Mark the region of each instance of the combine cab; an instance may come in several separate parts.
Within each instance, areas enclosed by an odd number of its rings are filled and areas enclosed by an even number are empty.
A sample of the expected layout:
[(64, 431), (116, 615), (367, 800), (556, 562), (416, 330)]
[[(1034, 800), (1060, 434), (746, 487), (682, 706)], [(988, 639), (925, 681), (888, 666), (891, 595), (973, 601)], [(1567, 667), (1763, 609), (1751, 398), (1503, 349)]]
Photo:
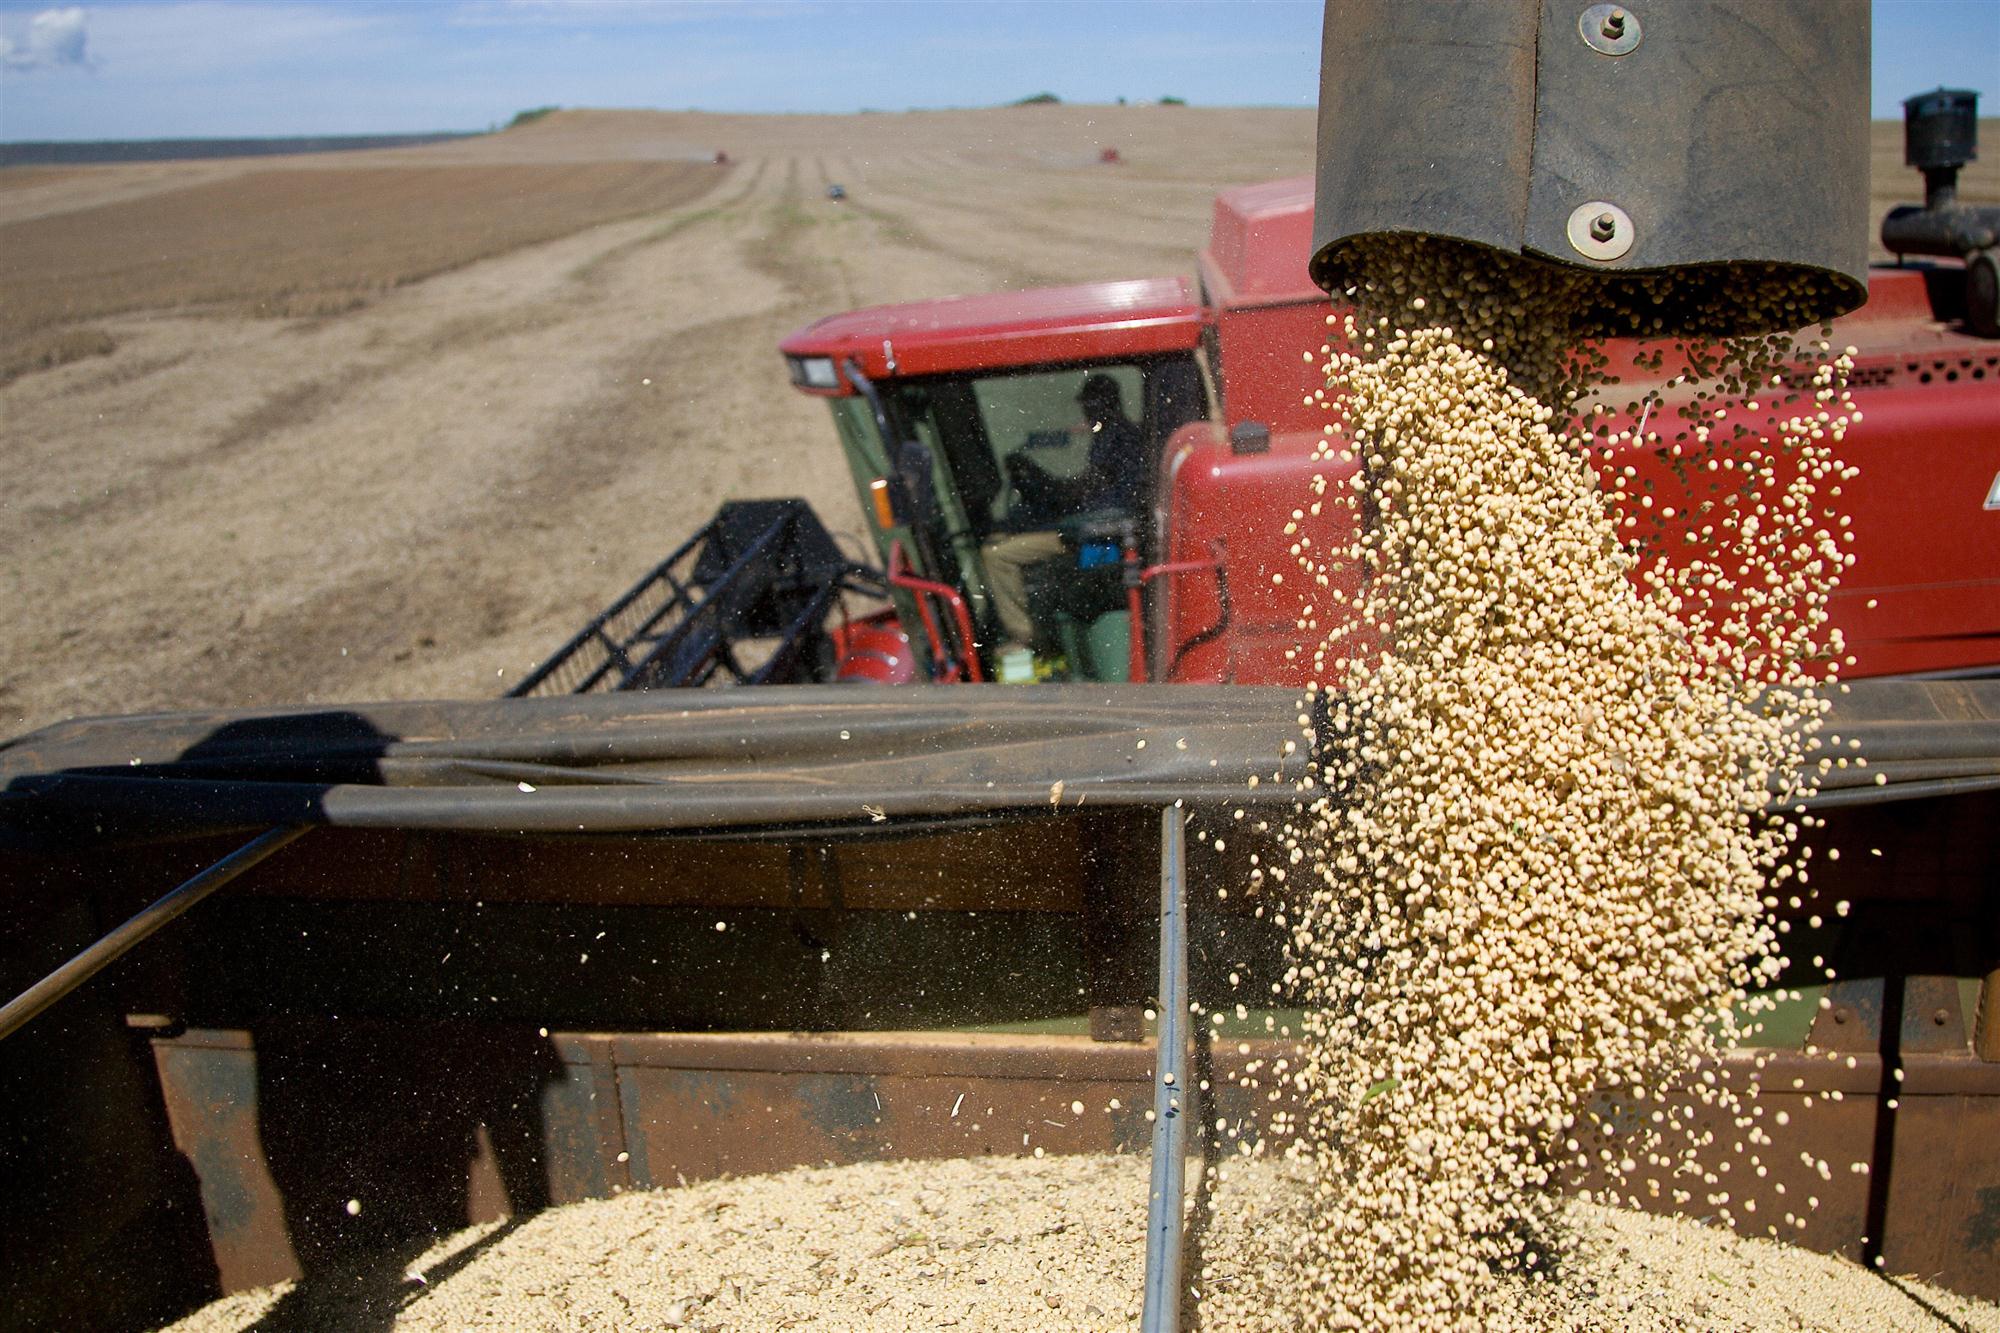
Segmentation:
[(1144, 587), (1168, 575), (1201, 576), (1218, 589), (1219, 565), (1168, 571), (1145, 558), (1155, 548), (1153, 479), (1122, 506), (1063, 512), (1020, 477), (1075, 479), (1088, 469), (1093, 435), (1078, 406), (1079, 391), (1091, 375), (1109, 378), (1146, 458), (1157, 459), (1182, 427), (1209, 419), (1210, 403), (1196, 356), (1204, 321), (1194, 291), (1182, 280), (1158, 279), (1023, 292), (860, 311), (823, 320), (784, 343), (795, 387), (827, 398), (896, 600), (897, 616), (933, 679), (990, 679), (998, 665), (989, 648), (1001, 639), (984, 549), (996, 536), (1050, 529), (1060, 532), (1067, 552), (1030, 580), (1029, 603), (1045, 632), (1045, 657), (1067, 678), (1106, 681), (1149, 678), (1142, 635), (1135, 635), (1133, 613)]
[[(1072, 515), (1062, 527), (1070, 554), (1045, 568), (1037, 619), (1046, 626), (1045, 659), (1056, 675), (1079, 679), (1303, 685), (1314, 673), (1298, 646), (1301, 598), (1275, 579), (1297, 569), (1283, 523), (1319, 474), (1337, 485), (1346, 471), (1311, 456), (1330, 417), (1315, 395), (1323, 383), (1299, 352), (1328, 343), (1330, 303), (1306, 275), (1313, 227), (1313, 180), (1306, 176), (1222, 192), (1195, 286), (1175, 278), (1103, 283), (865, 309), (820, 320), (782, 343), (795, 388), (827, 400), (897, 599), (897, 618), (933, 679), (990, 679), (997, 631), (983, 550), (996, 535), (1043, 523), (1031, 496), (1007, 483), (1017, 455), (1080, 470), (1088, 439), (1072, 400), (1085, 375), (1116, 376), (1139, 423), (1147, 482), (1141, 501), (1125, 513)], [(1961, 327), (1967, 269), (1947, 264), (1871, 270), (1866, 306), (1833, 324), (1833, 346), (1855, 345), (1854, 394), (1866, 417), (1848, 433), (1841, 453), (1862, 475), (1843, 495), (1856, 557), (1833, 610), (1854, 660), (1849, 677), (2000, 673), (2000, 453), (2000, 345)], [(1601, 468), (1638, 467), (1641, 492), (1671, 484), (1668, 451), (1630, 443), (1593, 452)], [(1638, 370), (1657, 349), (1626, 342), (1606, 349), (1624, 373), (1620, 399), (1667, 387), (1679, 365)], [(1348, 537), (1333, 508), (1299, 525), (1321, 550), (1340, 547)], [(1640, 424), (1617, 414), (1597, 425), (1603, 439)]]

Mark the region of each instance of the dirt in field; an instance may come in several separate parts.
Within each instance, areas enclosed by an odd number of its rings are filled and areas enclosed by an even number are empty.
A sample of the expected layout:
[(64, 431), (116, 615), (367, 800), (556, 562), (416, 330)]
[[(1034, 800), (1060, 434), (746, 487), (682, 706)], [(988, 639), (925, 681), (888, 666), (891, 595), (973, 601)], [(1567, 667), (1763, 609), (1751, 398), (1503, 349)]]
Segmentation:
[(80, 166), (40, 165), (19, 165), (0, 170), (0, 195), (26, 189), (53, 186), (65, 180), (71, 180), (86, 173), (89, 168)]
[[(1030, 284), (1187, 272), (1206, 231), (1215, 187), (1311, 169), (1310, 112), (1045, 108), (846, 118), (567, 113), (488, 139), (369, 154), (184, 166), (96, 167), (3, 193), (0, 221), (53, 237), (29, 279), (7, 278), (0, 305), (35, 291), (92, 290), (115, 267), (123, 285), (169, 301), (87, 320), (115, 346), (0, 387), (0, 735), (74, 715), (191, 706), (497, 694), (730, 497), (806, 495), (837, 529), (861, 524), (824, 404), (790, 389), (775, 344), (811, 319), (856, 305)], [(383, 255), (436, 253), (466, 210), (450, 206), (452, 187), (499, 214), (570, 199), (573, 231), (341, 303), (347, 280)], [(560, 190), (513, 201), (496, 185), (512, 171), (525, 181), (704, 180), (708, 187), (605, 224)], [(324, 308), (248, 314), (295, 285), (284, 265), (299, 251), (325, 256), (302, 287), (332, 294)], [(216, 215), (215, 200), (283, 198), (253, 226)], [(347, 196), (358, 181), (417, 204), (357, 210)], [(221, 296), (191, 281), (196, 272), (237, 284)], [(1126, 163), (1098, 166), (1099, 147), (1114, 143)], [(851, 192), (846, 205), (824, 198), (834, 181)], [(237, 282), (259, 263), (277, 280)]]
[(581, 163), (570, 165), (379, 167), (251, 172), (132, 200), (0, 225), (0, 347), (13, 337), (84, 319), (139, 310), (238, 306), (247, 314), (335, 314), (377, 294), (470, 262), (573, 232), (582, 226), (674, 208), (697, 198), (716, 184), (720, 168), (686, 163)]
[[(41, 339), (0, 395), (0, 736), (74, 715), (160, 708), (499, 693), (729, 498), (806, 495), (837, 530), (861, 524), (824, 405), (789, 389), (775, 344), (810, 319), (857, 305), (1037, 284), (1190, 272), (1219, 187), (1312, 170), (1312, 110), (1064, 106), (836, 117), (568, 111), (499, 135), (367, 154), (0, 170), (0, 323)], [(1876, 127), (1876, 211), (1921, 189), (1900, 161), (1900, 126)], [(1964, 198), (2000, 199), (2000, 154), (1966, 171)]]

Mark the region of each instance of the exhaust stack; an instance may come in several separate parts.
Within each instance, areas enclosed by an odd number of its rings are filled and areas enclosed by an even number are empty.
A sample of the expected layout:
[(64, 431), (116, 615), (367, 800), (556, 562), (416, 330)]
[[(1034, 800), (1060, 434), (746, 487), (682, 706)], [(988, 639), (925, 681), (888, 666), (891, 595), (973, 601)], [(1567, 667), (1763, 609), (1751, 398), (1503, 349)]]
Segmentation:
[(1906, 164), (1923, 172), (1926, 183), (1924, 206), (1903, 205), (1890, 211), (1881, 228), (1882, 244), (1900, 259), (1911, 254), (1965, 259), (1963, 313), (1968, 328), (1980, 337), (2000, 337), (2000, 213), (2000, 207), (1961, 204), (1956, 197), (1959, 168), (1977, 158), (1977, 91), (1941, 89), (1904, 100)]
[[(1350, 283), (1357, 241), (1382, 234), (1416, 234), (1598, 275), (1603, 293), (1576, 332), (1602, 337), (1648, 327), (1657, 315), (1668, 335), (1767, 332), (1762, 294), (1775, 284), (1801, 284), (1801, 299), (1785, 311), (1792, 328), (1843, 314), (1865, 301), (1868, 229), (1868, 7), (1779, 0), (1648, 0), (1618, 5), (1581, 0), (1482, 0), (1476, 4), (1329, 0), (1323, 33), (1313, 277), (1330, 292)], [(1642, 274), (1672, 279), (1664, 303), (1643, 291)]]

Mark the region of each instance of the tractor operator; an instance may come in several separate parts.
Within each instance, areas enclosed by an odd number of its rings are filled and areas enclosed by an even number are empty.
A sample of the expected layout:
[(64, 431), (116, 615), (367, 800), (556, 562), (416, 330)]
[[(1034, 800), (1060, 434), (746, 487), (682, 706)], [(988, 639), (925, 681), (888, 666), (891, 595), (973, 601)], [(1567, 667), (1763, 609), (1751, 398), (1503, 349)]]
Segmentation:
[[(1046, 523), (1059, 524), (1065, 518), (1106, 509), (1130, 516), (1138, 507), (1144, 474), (1142, 431), (1125, 415), (1120, 386), (1109, 374), (1091, 373), (1083, 379), (1077, 397), (1092, 435), (1085, 472), (1073, 480), (1060, 479), (1018, 452), (1007, 458), (1007, 470), (1020, 501), (1016, 512), (1033, 514)], [(1006, 640), (999, 651), (1033, 646), (1037, 630), (1028, 608), (1025, 573), (1029, 566), (1064, 556), (1068, 547), (1059, 526), (994, 534), (982, 547), (988, 586)]]

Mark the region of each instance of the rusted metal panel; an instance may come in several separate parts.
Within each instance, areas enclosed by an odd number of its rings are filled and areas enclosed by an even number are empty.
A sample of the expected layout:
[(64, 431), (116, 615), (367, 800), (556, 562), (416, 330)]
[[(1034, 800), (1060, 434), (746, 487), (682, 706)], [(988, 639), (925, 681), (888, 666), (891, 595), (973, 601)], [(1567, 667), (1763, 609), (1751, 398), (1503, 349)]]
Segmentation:
[[(636, 1185), (667, 1186), (722, 1175), (760, 1173), (801, 1166), (895, 1159), (1025, 1153), (1037, 1147), (1051, 1153), (1111, 1150), (1144, 1141), (1129, 1131), (1135, 1112), (1109, 1110), (1110, 1099), (1136, 1100), (1135, 1084), (1087, 1080), (1054, 1085), (1046, 1080), (975, 1077), (941, 1081), (866, 1074), (636, 1069), (622, 1071), (621, 1090), (626, 1103)], [(1082, 1101), (1086, 1114), (1073, 1114), (1071, 1101)]]
[[(100, 975), (0, 1044), (0, 1330), (154, 1327), (174, 1317), (187, 1303), (211, 1299), (219, 1288), (195, 1174), (174, 1143), (149, 1045), (126, 1027), (107, 978)], [(101, 931), (105, 917), (93, 913), (85, 895), (38, 897), (0, 868), (0, 986), (24, 986)]]
[(1985, 973), (1979, 995), (1976, 1040), (1976, 1054), (1984, 1061), (2000, 1063), (2000, 965)]
[(1823, 1005), (1814, 1019), (1808, 1043), (1819, 1050), (1875, 1052), (1881, 1043), (1884, 991), (1884, 977), (1842, 978), (1829, 985)]
[(1958, 976), (1911, 976), (1902, 979), (1903, 997), (1899, 1050), (1904, 1053), (1962, 1053), (1969, 1049), (1969, 1032), (1965, 1021)]
[(1594, 1165), (1569, 1177), (1570, 1185), (1606, 1192), (1634, 1207), (1712, 1217), (1728, 1209), (1736, 1230), (1862, 1261), (1873, 1237), (1887, 1273), (1916, 1273), (1968, 1294), (2000, 1299), (2000, 1153), (2000, 1069), (1963, 1053), (1908, 1055), (1901, 1080), (1886, 1075), (1880, 1057), (1870, 1052), (1738, 1052), (1722, 1066), (1723, 1081), (1740, 1092), (1758, 1082), (1752, 1113), (1768, 1144), (1755, 1141), (1723, 1114), (1688, 1100), (1675, 1103), (1695, 1134), (1714, 1133), (1716, 1143), (1698, 1159), (1715, 1180), (1673, 1177), (1644, 1167), (1615, 1183), (1595, 1154), (1608, 1150), (1613, 1162), (1634, 1152), (1640, 1120), (1605, 1101), (1598, 1107), (1615, 1132), (1580, 1138)]
[[(560, 1048), (573, 1071), (577, 1068), (577, 1055), (587, 1060), (587, 1081), (573, 1073), (569, 1085), (582, 1093), (582, 1103), (575, 1106), (579, 1122), (587, 1116), (595, 1151), (566, 1154), (551, 1153), (551, 1167), (566, 1172), (577, 1197), (600, 1197), (631, 1187), (633, 1178), (613, 1040), (607, 1037), (569, 1039)], [(584, 1178), (584, 1168), (595, 1167), (594, 1178)]]
[(620, 1038), (620, 1091), (632, 1150), (634, 1185), (668, 1185), (717, 1176), (856, 1161), (977, 1155), (1138, 1150), (1146, 1141), (1144, 1114), (1151, 1053), (1146, 1048), (1095, 1043), (1085, 1038), (886, 1034), (830, 1038), (658, 1036)]
[(1091, 1043), (1075, 1037), (981, 1033), (899, 1032), (889, 1033), (769, 1034), (624, 1034), (614, 1038), (619, 1067), (796, 1072), (1042, 1080), (1060, 1082), (1096, 1079), (1150, 1079), (1150, 1051)]
[(295, 1278), (301, 1273), (285, 1227), (282, 1198), (271, 1176), (260, 1139), (255, 1055), (247, 1032), (193, 1032), (154, 1043), (154, 1054), (176, 1144), (193, 1165), (200, 1183), (202, 1203), (224, 1291), (243, 1290)]
[[(538, 1084), (538, 1115), (509, 1121), (499, 1103), (474, 1121), (478, 1151), (403, 1136), (399, 1152), (434, 1158), (412, 1174), (457, 1173), (457, 1221), (642, 1187), (825, 1163), (969, 1155), (1143, 1150), (1152, 1050), (1073, 1037), (946, 1033), (796, 1034), (567, 1033), (546, 1039), (560, 1067)], [(1759, 1125), (1773, 1142), (1735, 1149), (1739, 1131), (1705, 1111), (1691, 1120), (1726, 1145), (1703, 1158), (1718, 1175), (1712, 1186), (1635, 1173), (1620, 1194), (1636, 1207), (1666, 1210), (1677, 1206), (1698, 1216), (1718, 1211), (1706, 1195), (1727, 1193), (1739, 1229), (1857, 1258), (1869, 1223), (1885, 1085), (1899, 1089), (1882, 1212), (1885, 1268), (1922, 1274), (1969, 1293), (2000, 1298), (2000, 1167), (2000, 1068), (1966, 1054), (1911, 1054), (1889, 1085), (1874, 1053), (1762, 1052), (1731, 1057), (1723, 1078), (1742, 1086), (1762, 1058)], [(250, 1034), (193, 1032), (155, 1044), (176, 1140), (196, 1166), (225, 1287), (235, 1289), (292, 1275), (301, 1265), (289, 1247), (282, 1179), (304, 1179), (297, 1165), (273, 1172), (258, 1117), (265, 1109)], [(1258, 1040), (1198, 1051), (1197, 1072), (1212, 1085), (1204, 1120), (1237, 1123), (1272, 1106), (1264, 1089), (1240, 1086), (1252, 1067), (1271, 1085), (1273, 1063), (1296, 1050), (1290, 1042)], [(316, 1114), (379, 1123), (391, 1083), (315, 1084)], [(407, 1161), (391, 1172), (379, 1161), (320, 1195), (350, 1191), (391, 1213)], [(464, 1072), (442, 1065), (428, 1070), (449, 1103), (465, 1102)], [(435, 1032), (392, 1058), (421, 1060), (439, 1039)], [(538, 1136), (526, 1154), (506, 1140), (526, 1127)], [(1604, 1189), (1605, 1177), (1586, 1172), (1571, 1183)], [(524, 1162), (546, 1190), (520, 1186)], [(1611, 1124), (1630, 1124), (1606, 1104)]]
[(1894, 1168), (1890, 1181), (1884, 1244), (1884, 1270), (1936, 1277), (1948, 1287), (2000, 1301), (2000, 1152), (2000, 1098), (1988, 1096), (1902, 1096), (1897, 1114)]
[(345, 1023), (324, 1019), (271, 1024), (254, 1032), (196, 1030), (154, 1042), (155, 1061), (175, 1141), (194, 1167), (223, 1287), (232, 1290), (339, 1269), (362, 1258), (481, 1220), (610, 1192), (612, 1160), (589, 1113), (590, 1065), (570, 1066), (545, 1036), (473, 1025)]

